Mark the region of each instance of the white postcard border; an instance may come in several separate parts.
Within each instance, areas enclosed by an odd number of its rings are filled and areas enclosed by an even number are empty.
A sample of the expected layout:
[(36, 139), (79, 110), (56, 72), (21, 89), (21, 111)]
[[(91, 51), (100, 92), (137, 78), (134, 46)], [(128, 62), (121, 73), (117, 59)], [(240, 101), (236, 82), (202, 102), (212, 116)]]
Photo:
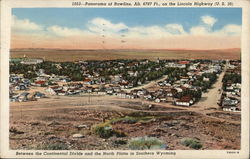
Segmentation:
[[(147, 156), (142, 155), (134, 156), (91, 156), (79, 156), (77, 155), (73, 156), (51, 155), (44, 155), (20, 156), (16, 155), (16, 152), (42, 152), (40, 153), (49, 152), (85, 152), (91, 150), (78, 150), (56, 151), (24, 150), (9, 150), (9, 99), (8, 95), (9, 90), (8, 75), (9, 69), (8, 64), (9, 58), (10, 42), (11, 28), (10, 30), (11, 22), (11, 8), (17, 8), (50, 7), (77, 8), (71, 5), (73, 0), (24, 0), (2, 0), (1, 3), (1, 68), (1, 97), (0, 95), (1, 106), (1, 157), (6, 158), (67, 158), (233, 158), (248, 158), (249, 150), (249, 91), (250, 89), (249, 84), (250, 80), (249, 77), (250, 67), (249, 63), (250, 59), (249, 57), (250, 51), (250, 5), (249, 1), (245, 0), (230, 0), (234, 3), (234, 7), (238, 7), (242, 8), (242, 38), (241, 47), (242, 52), (241, 56), (242, 64), (242, 104), (241, 143), (241, 150), (231, 150), (234, 151), (238, 151), (240, 154), (228, 154), (226, 150), (167, 150), (164, 152), (171, 152), (176, 153), (176, 155), (152, 156)], [(125, 0), (105, 0), (107, 2), (115, 1), (126, 2)], [(110, 150), (105, 152), (122, 152), (122, 150)], [(204, 0), (203, 2), (216, 2), (214, 1)], [(104, 2), (104, 0), (95, 1), (90, 2)], [(157, 0), (152, 1), (155, 2), (161, 2), (163, 1)], [(91, 151), (94, 152), (104, 152), (103, 151)], [(165, 0), (164, 2), (169, 2), (169, 0)], [(188, 0), (183, 0), (184, 2), (188, 2)], [(156, 152), (148, 150), (147, 152)], [(128, 1), (135, 2), (132, 0), (126, 0)], [(137, 151), (140, 152), (146, 152), (144, 151)], [(225, 0), (226, 3), (229, 0)], [(179, 7), (177, 6), (171, 6), (174, 7)], [(131, 152), (129, 151), (123, 151), (126, 152)]]

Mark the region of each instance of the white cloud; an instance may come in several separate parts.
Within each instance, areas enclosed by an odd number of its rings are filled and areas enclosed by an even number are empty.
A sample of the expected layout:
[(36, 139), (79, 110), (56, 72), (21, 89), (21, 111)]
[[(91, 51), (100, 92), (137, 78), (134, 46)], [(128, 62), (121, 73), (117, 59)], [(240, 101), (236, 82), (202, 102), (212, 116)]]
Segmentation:
[(48, 26), (47, 31), (58, 36), (64, 36), (62, 37), (73, 36), (80, 36), (85, 34), (85, 32), (81, 30), (76, 28), (71, 28), (63, 27), (55, 25), (50, 27), (49, 28)]
[(43, 26), (42, 26), (30, 21), (29, 19), (18, 19), (14, 14), (12, 17), (12, 27), (13, 31), (22, 32), (26, 32), (39, 31), (43, 30)]
[(194, 26), (196, 27), (192, 27), (190, 30), (190, 34), (193, 35), (208, 35), (209, 33), (209, 29), (207, 27), (201, 26)]
[(168, 24), (164, 26), (156, 26), (158, 25), (148, 26), (147, 27), (141, 26), (128, 28), (128, 33), (126, 34), (130, 37), (137, 37), (148, 38), (146, 37), (155, 38), (160, 38), (165, 37), (176, 36), (187, 35), (187, 34), (184, 29), (182, 25), (178, 24)]
[(213, 17), (209, 16), (202, 16), (201, 19), (201, 21), (203, 24), (196, 26), (194, 26), (190, 28), (190, 35), (194, 35), (211, 36), (237, 36), (241, 35), (241, 25), (232, 24), (228, 24), (222, 27), (221, 29), (215, 30), (212, 29), (213, 25), (217, 22), (217, 19)]
[(88, 31), (94, 33), (102, 33), (106, 35), (119, 36), (124, 33), (127, 37), (140, 37), (145, 38), (145, 36), (152, 37), (158, 37), (176, 35), (187, 34), (184, 30), (182, 25), (178, 24), (168, 24), (164, 27), (155, 25), (144, 27), (146, 26), (140, 26), (130, 27), (126, 25), (123, 23), (112, 23), (111, 21), (101, 18), (94, 18), (94, 19), (88, 22), (87, 27)]
[(115, 24), (108, 20), (101, 18), (94, 18), (94, 19), (88, 22), (88, 28), (90, 31), (99, 33), (104, 32), (118, 32), (128, 28), (125, 24), (121, 23), (119, 23)]
[(211, 27), (217, 22), (217, 19), (211, 16), (202, 16), (201, 19), (202, 22), (207, 25)]
[(229, 24), (225, 26), (218, 32), (220, 32), (226, 35), (240, 35), (241, 33), (241, 25)]
[(128, 29), (128, 33), (131, 34), (136, 34), (144, 36), (158, 36), (166, 33), (166, 30), (165, 32), (164, 28), (157, 26), (151, 26), (145, 27), (141, 26), (139, 27), (133, 27)]
[(153, 39), (151, 38), (157, 39), (174, 37), (189, 36), (233, 36), (241, 34), (241, 25), (230, 24), (226, 25), (220, 29), (214, 31), (212, 28), (217, 21), (217, 19), (213, 17), (209, 16), (201, 16), (201, 23), (198, 25), (190, 27), (186, 32), (184, 28), (181, 24), (167, 24), (163, 26), (154, 25), (150, 26), (136, 26), (130, 27), (125, 24), (121, 22), (117, 23), (114, 23), (106, 19), (98, 17), (91, 20), (85, 25), (86, 29), (65, 27), (56, 25), (53, 25), (46, 28), (33, 22), (28, 19), (19, 19), (14, 15), (12, 18), (12, 28), (15, 32), (22, 33), (27, 33), (38, 34), (42, 36), (53, 37), (57, 36), (66, 37), (74, 36), (91, 37), (95, 37), (100, 36), (103, 32), (103, 34), (113, 38), (121, 38), (121, 35), (125, 35), (125, 37), (131, 39), (135, 38), (144, 39)]
[(229, 24), (227, 25), (226, 25), (222, 28), (218, 30), (212, 31), (211, 30), (209, 27), (201, 26), (196, 26), (191, 28), (190, 31), (190, 35), (197, 35), (214, 36), (237, 36), (241, 35), (241, 25)]
[(186, 34), (186, 33), (182, 25), (178, 24), (168, 24), (165, 26), (167, 31), (168, 32), (172, 34)]

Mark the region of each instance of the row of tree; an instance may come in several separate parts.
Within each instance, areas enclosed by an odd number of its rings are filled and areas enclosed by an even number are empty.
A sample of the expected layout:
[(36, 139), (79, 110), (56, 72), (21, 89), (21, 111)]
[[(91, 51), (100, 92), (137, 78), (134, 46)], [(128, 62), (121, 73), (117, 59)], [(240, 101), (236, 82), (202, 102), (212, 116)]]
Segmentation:
[(222, 80), (223, 84), (223, 90), (225, 90), (226, 86), (229, 84), (237, 83), (241, 83), (241, 74), (233, 73), (226, 73), (223, 78)]
[[(198, 78), (191, 84), (194, 86), (202, 87), (201, 88), (202, 91), (207, 91), (208, 88), (209, 90), (216, 81), (217, 79), (218, 78), (216, 73), (205, 73), (200, 76), (195, 76)], [(208, 80), (204, 80), (204, 78), (208, 78)]]
[(178, 92), (173, 95), (174, 98), (178, 98), (179, 99), (184, 96), (190, 96), (194, 98), (195, 98), (196, 101), (199, 101), (202, 96), (202, 91), (200, 90), (193, 90), (187, 89), (181, 92)]

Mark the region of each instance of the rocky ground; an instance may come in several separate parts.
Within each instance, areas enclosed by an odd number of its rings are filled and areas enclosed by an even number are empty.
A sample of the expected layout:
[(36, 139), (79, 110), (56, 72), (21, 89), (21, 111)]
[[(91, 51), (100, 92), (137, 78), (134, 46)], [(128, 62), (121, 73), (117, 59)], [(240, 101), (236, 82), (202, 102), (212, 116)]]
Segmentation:
[[(183, 138), (191, 138), (199, 141), (202, 145), (201, 149), (211, 150), (240, 149), (241, 129), (239, 113), (227, 113), (217, 110), (213, 110), (206, 113), (197, 112), (181, 107), (177, 107), (162, 105), (155, 105), (153, 108), (149, 109), (139, 101), (133, 100), (121, 100), (114, 97), (92, 97), (92, 101), (99, 102), (103, 105), (94, 104), (76, 104), (84, 101), (83, 97), (67, 99), (66, 97), (52, 99), (42, 99), (38, 101), (22, 103), (11, 103), (10, 110), (10, 149), (49, 149), (93, 150), (97, 149), (102, 150), (109, 150), (114, 149), (123, 150), (130, 149), (129, 145), (129, 141), (137, 137), (154, 137), (162, 141), (167, 145), (165, 149), (177, 150), (193, 149), (182, 144)], [(102, 137), (94, 131), (98, 124), (107, 125), (112, 127), (112, 131), (117, 132), (123, 135), (112, 134), (107, 137)]]

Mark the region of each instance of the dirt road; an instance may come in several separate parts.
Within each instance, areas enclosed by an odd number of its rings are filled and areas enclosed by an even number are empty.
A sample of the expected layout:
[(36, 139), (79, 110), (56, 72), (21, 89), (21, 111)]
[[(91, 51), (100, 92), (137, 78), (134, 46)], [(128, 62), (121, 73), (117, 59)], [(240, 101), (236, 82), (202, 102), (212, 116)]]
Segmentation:
[(208, 92), (202, 94), (202, 97), (200, 101), (194, 105), (200, 107), (200, 110), (207, 110), (212, 108), (213, 109), (218, 109), (219, 107), (217, 103), (220, 98), (221, 94), (222, 86), (223, 85), (222, 80), (224, 76), (227, 69), (229, 63), (227, 60), (225, 67), (222, 72), (219, 76), (217, 80), (212, 86), (212, 88), (208, 90)]
[(129, 92), (136, 89), (140, 89), (145, 88), (145, 89), (156, 85), (159, 83), (157, 82), (164, 81), (166, 78), (167, 80), (168, 75), (164, 75), (164, 76), (156, 80), (152, 81), (149, 82), (149, 83), (136, 87), (129, 89), (124, 89)]
[(224, 76), (225, 72), (222, 72), (219, 76), (217, 80), (212, 86), (212, 88), (208, 90), (208, 92), (202, 94), (202, 97), (200, 101), (193, 106), (199, 106), (202, 110), (212, 108), (217, 108), (215, 109), (219, 108), (218, 104), (217, 103), (220, 97), (221, 93), (219, 90), (220, 89), (221, 91), (222, 85), (222, 79)]

